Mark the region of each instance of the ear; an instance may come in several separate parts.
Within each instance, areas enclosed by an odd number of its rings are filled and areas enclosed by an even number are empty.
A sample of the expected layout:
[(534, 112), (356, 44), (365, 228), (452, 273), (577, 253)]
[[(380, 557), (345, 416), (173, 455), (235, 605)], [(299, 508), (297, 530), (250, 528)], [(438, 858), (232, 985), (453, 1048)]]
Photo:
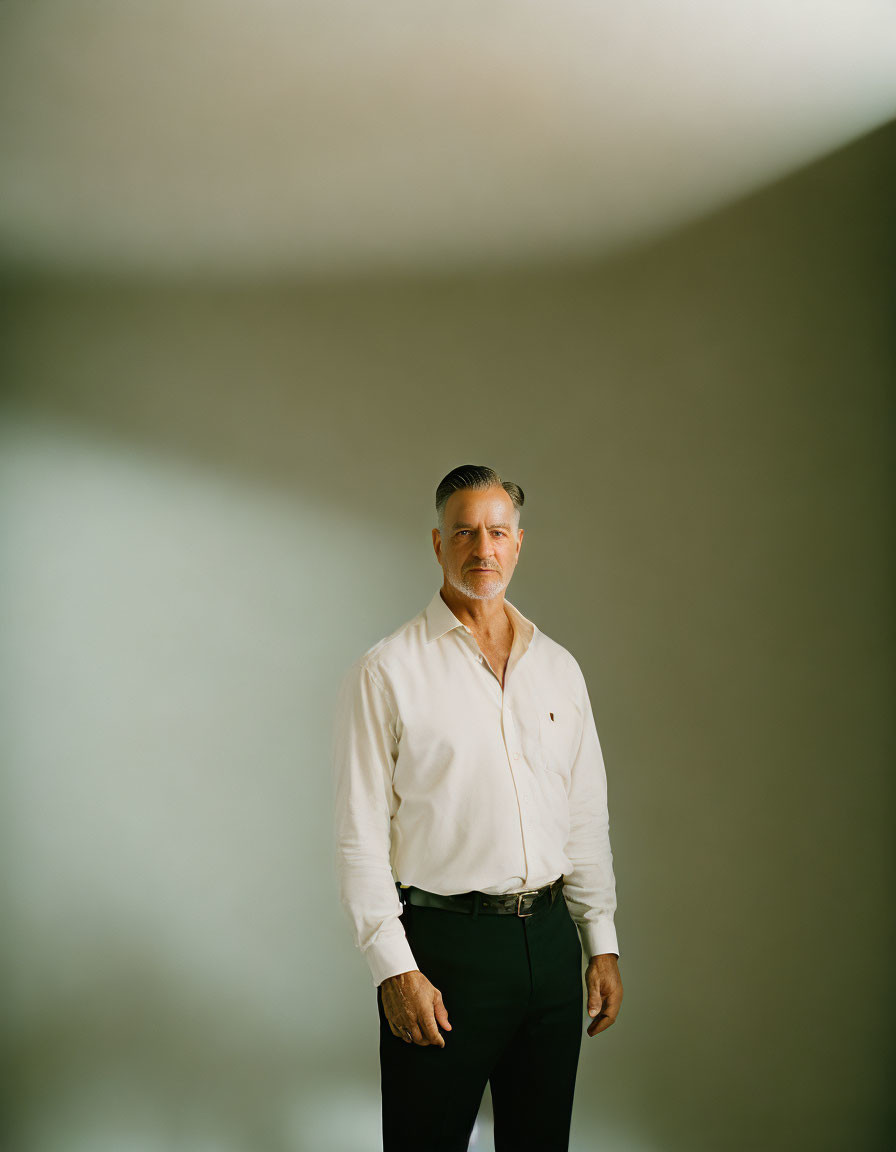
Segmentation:
[(524, 529), (520, 528), (518, 531), (517, 544), (516, 554), (518, 558), (520, 552), (524, 533)]
[(436, 558), (441, 566), (441, 536), (438, 528), (432, 528), (432, 540)]

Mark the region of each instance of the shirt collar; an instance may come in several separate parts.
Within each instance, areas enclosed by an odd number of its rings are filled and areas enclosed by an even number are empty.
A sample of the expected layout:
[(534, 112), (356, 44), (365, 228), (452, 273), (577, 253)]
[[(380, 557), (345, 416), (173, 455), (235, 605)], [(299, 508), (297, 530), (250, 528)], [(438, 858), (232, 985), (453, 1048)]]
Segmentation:
[[(438, 589), (425, 610), (426, 638), (428, 644), (457, 628), (463, 628), (468, 634), (471, 630), (457, 618), (442, 598)], [(525, 649), (530, 645), (538, 628), (505, 599), (504, 603), (510, 617), (516, 639), (518, 635)]]

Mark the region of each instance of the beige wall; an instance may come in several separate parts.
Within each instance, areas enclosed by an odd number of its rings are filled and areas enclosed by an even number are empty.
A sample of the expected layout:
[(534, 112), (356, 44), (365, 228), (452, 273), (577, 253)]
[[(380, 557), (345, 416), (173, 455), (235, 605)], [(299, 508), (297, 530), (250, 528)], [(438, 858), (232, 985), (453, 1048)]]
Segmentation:
[(893, 535), (888, 503), (892, 466), (891, 230), (893, 126), (686, 232), (609, 264), (523, 269), (506, 276), (302, 284), (7, 282), (2, 340), (7, 393), (3, 464), (6, 858), (11, 1072), (18, 1152), (140, 1149), (363, 1152), (379, 1146), (375, 999), (336, 897), (329, 836), (328, 720), (336, 681), (353, 656), (425, 605), (440, 576), (429, 547), (434, 485), (455, 463), (488, 462), (526, 489), (525, 544), (510, 599), (579, 658), (589, 683), (608, 768), (625, 1007), (614, 1029), (583, 1044), (573, 1148), (625, 1152), (881, 1149), (884, 1145), (893, 921), (884, 897), (890, 810)]

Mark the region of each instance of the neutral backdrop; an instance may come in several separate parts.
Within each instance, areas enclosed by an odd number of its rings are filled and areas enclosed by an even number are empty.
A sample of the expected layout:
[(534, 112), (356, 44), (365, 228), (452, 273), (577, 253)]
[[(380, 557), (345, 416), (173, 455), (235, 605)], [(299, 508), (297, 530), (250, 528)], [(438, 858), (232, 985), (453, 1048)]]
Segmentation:
[(376, 995), (337, 898), (330, 827), (329, 727), (338, 678), (357, 654), (425, 606), (440, 581), (429, 538), (436, 482), (457, 463), (487, 463), (525, 488), (524, 545), (508, 598), (580, 660), (589, 685), (607, 765), (625, 1003), (616, 1026), (583, 1045), (572, 1141), (577, 1152), (869, 1152), (891, 1146), (893, 914), (886, 893), (892, 820), (893, 560), (892, 215), (896, 126), (891, 125), (691, 227), (609, 259), (524, 264), (506, 273), (336, 277), (305, 283), (8, 275), (3, 285), (3, 807), (6, 1069), (14, 1152), (373, 1152), (379, 1143)]

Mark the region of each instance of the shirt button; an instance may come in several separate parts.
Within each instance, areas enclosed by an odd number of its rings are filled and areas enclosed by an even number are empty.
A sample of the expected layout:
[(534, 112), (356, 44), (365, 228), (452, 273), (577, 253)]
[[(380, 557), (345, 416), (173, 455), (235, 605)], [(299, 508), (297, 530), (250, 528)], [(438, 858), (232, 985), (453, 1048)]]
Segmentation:
[(481, 665), (483, 662), (483, 658), (484, 657), (480, 656), (476, 658)]

